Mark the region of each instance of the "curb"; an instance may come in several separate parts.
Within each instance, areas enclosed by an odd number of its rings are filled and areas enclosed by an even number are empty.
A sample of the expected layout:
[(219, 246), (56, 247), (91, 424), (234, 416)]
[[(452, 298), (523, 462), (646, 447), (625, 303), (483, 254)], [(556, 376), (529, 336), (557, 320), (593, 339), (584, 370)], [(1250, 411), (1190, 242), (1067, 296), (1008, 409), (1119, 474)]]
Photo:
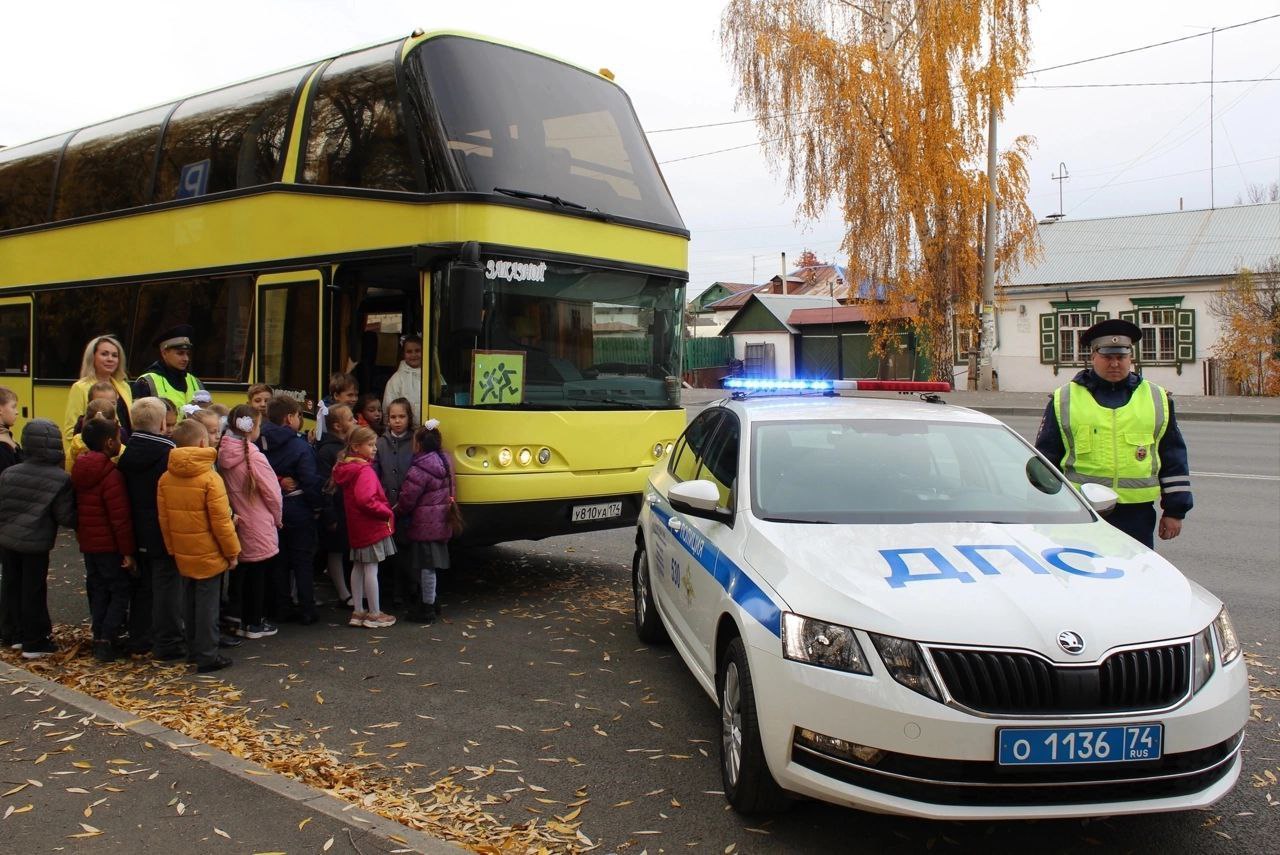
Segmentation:
[(469, 850), (362, 809), (341, 799), (183, 734), (132, 714), (71, 688), (39, 676), (23, 668), (0, 661), (0, 676), (39, 691), (44, 695), (94, 716), (97, 720), (108, 721), (126, 732), (161, 742), (168, 748), (196, 761), (205, 763), (350, 826), (353, 831), (360, 831), (374, 839), (365, 841), (386, 852), (410, 851), (427, 855), (469, 855)]

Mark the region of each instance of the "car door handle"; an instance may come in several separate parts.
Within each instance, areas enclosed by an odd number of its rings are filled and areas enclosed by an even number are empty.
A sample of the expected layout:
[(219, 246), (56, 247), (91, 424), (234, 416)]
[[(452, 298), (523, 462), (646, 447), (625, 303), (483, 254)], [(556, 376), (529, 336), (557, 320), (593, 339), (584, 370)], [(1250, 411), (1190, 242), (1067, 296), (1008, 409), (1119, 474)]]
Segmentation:
[(672, 532), (679, 532), (682, 527), (682, 521), (675, 517), (668, 518), (667, 525)]

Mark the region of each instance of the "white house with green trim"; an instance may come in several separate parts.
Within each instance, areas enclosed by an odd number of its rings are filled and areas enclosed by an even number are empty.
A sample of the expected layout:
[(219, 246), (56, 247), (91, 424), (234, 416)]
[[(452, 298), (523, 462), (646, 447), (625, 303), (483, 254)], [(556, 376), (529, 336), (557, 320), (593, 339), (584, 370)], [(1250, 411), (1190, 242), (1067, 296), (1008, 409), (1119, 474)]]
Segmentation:
[(1224, 208), (1085, 220), (1044, 221), (1038, 226), (1044, 252), (1040, 264), (1022, 269), (1003, 291), (996, 321), (998, 339), (992, 362), (1002, 390), (1048, 392), (1070, 379), (1089, 359), (1079, 340), (1080, 333), (1099, 320), (1118, 317), (1134, 321), (1144, 334), (1136, 355), (1143, 374), (1175, 394), (1207, 395), (1207, 361), (1219, 336), (1219, 322), (1206, 310), (1210, 296), (1242, 268), (1258, 269), (1273, 257), (1280, 257), (1280, 202)]

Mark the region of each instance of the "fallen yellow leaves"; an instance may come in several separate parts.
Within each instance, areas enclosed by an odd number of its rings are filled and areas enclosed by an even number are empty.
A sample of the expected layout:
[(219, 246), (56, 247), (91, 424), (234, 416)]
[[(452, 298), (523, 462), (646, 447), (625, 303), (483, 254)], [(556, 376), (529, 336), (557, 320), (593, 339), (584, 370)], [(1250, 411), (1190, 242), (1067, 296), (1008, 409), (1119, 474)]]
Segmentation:
[[(535, 818), (507, 825), (486, 809), (506, 804), (506, 800), (495, 795), (480, 795), (457, 782), (451, 773), (433, 781), (429, 787), (409, 788), (377, 762), (362, 765), (343, 761), (326, 747), (301, 733), (260, 726), (239, 701), (240, 691), (216, 678), (175, 679), (183, 670), (130, 659), (104, 665), (77, 654), (88, 640), (86, 627), (58, 627), (59, 654), (42, 660), (22, 660), (4, 650), (5, 660), (166, 727), (250, 761), (414, 829), (461, 844), (486, 855), (512, 855), (533, 852), (583, 852), (597, 847), (580, 829), (580, 806), (549, 822)], [(144, 770), (136, 761), (119, 758), (106, 762), (113, 774), (135, 775)], [(82, 824), (84, 831), (71, 837), (93, 837), (103, 832)], [(10, 805), (5, 816), (33, 810), (31, 804), (19, 809)], [(180, 816), (187, 810), (184, 802), (173, 803)], [(73, 766), (88, 770), (92, 764), (78, 760)], [(401, 723), (389, 722), (370, 727), (394, 728)], [(330, 837), (322, 849), (327, 852), (334, 842)], [(325, 699), (316, 691), (315, 702), (323, 704)], [(120, 792), (119, 788), (103, 787), (103, 791)], [(388, 747), (406, 747), (406, 741)], [(218, 837), (229, 836), (217, 828)], [(251, 769), (248, 774), (267, 774)]]

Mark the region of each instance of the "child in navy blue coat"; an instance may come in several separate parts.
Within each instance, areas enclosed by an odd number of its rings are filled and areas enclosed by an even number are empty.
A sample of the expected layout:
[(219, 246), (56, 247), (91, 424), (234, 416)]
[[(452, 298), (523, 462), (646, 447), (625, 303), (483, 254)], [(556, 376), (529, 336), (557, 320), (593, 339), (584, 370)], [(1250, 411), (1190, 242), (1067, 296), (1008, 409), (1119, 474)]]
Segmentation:
[[(294, 398), (276, 395), (267, 405), (267, 422), (263, 425), (260, 441), (261, 448), (282, 486), (283, 500), (283, 527), (279, 533), (281, 560), (276, 563), (274, 575), (274, 617), (281, 621), (296, 620), (306, 626), (317, 621), (312, 571), (317, 537), (316, 518), (323, 506), (322, 481), (317, 473), (315, 452), (299, 432), (302, 424), (301, 406)], [(293, 608), (290, 589), (296, 590), (297, 606)]]

